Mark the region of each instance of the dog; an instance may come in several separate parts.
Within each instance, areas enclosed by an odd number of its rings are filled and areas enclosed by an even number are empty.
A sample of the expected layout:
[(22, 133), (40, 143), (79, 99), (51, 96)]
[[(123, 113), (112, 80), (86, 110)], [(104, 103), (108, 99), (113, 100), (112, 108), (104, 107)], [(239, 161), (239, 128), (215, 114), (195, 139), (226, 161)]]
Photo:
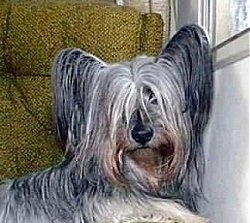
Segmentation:
[(3, 181), (0, 186), (0, 223), (75, 223), (168, 222), (201, 223), (209, 221), (197, 214), (197, 200), (202, 197), (202, 180), (204, 173), (204, 156), (202, 146), (203, 136), (211, 112), (213, 93), (213, 81), (211, 51), (207, 35), (201, 27), (192, 24), (182, 27), (162, 49), (157, 57), (138, 56), (129, 62), (109, 64), (78, 48), (64, 49), (56, 56), (52, 70), (53, 98), (53, 111), (58, 138), (66, 147), (65, 156), (61, 163), (41, 172), (29, 174), (20, 178)]

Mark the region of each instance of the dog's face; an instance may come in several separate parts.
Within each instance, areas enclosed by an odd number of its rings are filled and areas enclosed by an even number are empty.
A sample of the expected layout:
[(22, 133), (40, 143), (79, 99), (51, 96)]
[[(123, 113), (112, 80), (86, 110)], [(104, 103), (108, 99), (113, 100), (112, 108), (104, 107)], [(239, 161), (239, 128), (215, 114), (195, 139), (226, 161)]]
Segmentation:
[(86, 106), (90, 109), (85, 113), (86, 121), (86, 132), (90, 132), (85, 139), (88, 143), (83, 151), (88, 156), (91, 152), (101, 163), (101, 168), (104, 174), (111, 183), (119, 185), (123, 184), (155, 192), (160, 189), (163, 184), (170, 181), (177, 175), (184, 158), (183, 153), (184, 145), (187, 140), (188, 134), (187, 128), (190, 123), (185, 113), (185, 103), (183, 89), (179, 82), (182, 80), (173, 72), (173, 68), (169, 66), (169, 70), (166, 74), (166, 68), (159, 63), (155, 63), (155, 58), (142, 57), (138, 57), (129, 63), (125, 63), (110, 65), (104, 64), (95, 74), (97, 77), (92, 76), (85, 89), (85, 100)]
[[(157, 191), (161, 188), (163, 184), (171, 180), (177, 173), (183, 159), (183, 147), (180, 132), (176, 129), (168, 118), (171, 114), (167, 114), (167, 107), (174, 106), (161, 101), (159, 103), (157, 98), (148, 85), (141, 88), (142, 94), (137, 93), (138, 97), (132, 113), (129, 117), (128, 125), (126, 125), (123, 119), (121, 126), (117, 132), (117, 149), (120, 153), (121, 158), (119, 163), (121, 171), (125, 179), (129, 180), (134, 186), (140, 187), (152, 191)], [(161, 93), (159, 97), (163, 97)]]

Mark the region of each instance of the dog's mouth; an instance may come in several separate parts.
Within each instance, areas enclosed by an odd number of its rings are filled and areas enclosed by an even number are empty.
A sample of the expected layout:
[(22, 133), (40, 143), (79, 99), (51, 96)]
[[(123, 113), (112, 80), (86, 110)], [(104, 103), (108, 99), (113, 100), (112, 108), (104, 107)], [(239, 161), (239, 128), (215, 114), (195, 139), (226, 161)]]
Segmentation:
[(170, 143), (166, 145), (160, 145), (160, 146), (156, 148), (146, 147), (139, 147), (132, 150), (128, 151), (128, 155), (137, 165), (144, 173), (147, 178), (154, 181), (155, 186), (160, 184), (164, 181), (168, 180), (171, 176), (172, 172), (172, 165), (174, 161), (175, 147)]

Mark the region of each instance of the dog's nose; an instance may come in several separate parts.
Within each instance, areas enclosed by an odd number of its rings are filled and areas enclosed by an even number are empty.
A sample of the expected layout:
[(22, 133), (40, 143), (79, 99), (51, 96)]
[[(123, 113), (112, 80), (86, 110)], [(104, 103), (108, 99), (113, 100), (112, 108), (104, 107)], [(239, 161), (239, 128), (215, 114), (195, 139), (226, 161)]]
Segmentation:
[(144, 145), (148, 142), (150, 141), (153, 136), (153, 130), (150, 126), (139, 124), (137, 124), (132, 130), (131, 135), (132, 137), (135, 141), (136, 142), (141, 144)]

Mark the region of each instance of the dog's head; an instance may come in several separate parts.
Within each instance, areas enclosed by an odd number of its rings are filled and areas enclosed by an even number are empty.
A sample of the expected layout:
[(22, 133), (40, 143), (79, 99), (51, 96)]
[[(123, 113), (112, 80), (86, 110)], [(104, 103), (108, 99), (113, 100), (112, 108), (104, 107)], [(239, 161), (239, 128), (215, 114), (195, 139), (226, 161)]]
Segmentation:
[(211, 104), (213, 83), (210, 50), (207, 38), (202, 29), (194, 25), (190, 25), (181, 29), (163, 49), (158, 57), (138, 57), (129, 62), (111, 64), (107, 64), (99, 59), (78, 49), (69, 49), (60, 53), (55, 63), (53, 72), (54, 78), (54, 94), (56, 121), (60, 138), (67, 137), (68, 143), (76, 147), (74, 152), (81, 162), (85, 177), (98, 176), (107, 179), (111, 184), (132, 187), (154, 193), (161, 190), (162, 186), (177, 184), (195, 188), (199, 185), (203, 162), (203, 154), (201, 146), (202, 135), (207, 122)]
[[(108, 179), (114, 183), (128, 183), (134, 186), (139, 186), (144, 187), (150, 190), (157, 190), (162, 183), (172, 179), (177, 173), (181, 164), (184, 159), (184, 148), (189, 136), (190, 121), (186, 112), (183, 89), (183, 86), (179, 84), (180, 80), (169, 66), (166, 76), (166, 70), (160, 63), (156, 62), (156, 58), (139, 57), (128, 63), (123, 63), (111, 65), (100, 64), (101, 68), (93, 74), (86, 74), (92, 76), (92, 79), (85, 88), (85, 96), (89, 101), (83, 106), (89, 110), (85, 113), (86, 127), (84, 135), (84, 141), (88, 140), (81, 151), (82, 154), (87, 157), (91, 154), (100, 160), (104, 173)], [(94, 74), (98, 77), (93, 78)]]

